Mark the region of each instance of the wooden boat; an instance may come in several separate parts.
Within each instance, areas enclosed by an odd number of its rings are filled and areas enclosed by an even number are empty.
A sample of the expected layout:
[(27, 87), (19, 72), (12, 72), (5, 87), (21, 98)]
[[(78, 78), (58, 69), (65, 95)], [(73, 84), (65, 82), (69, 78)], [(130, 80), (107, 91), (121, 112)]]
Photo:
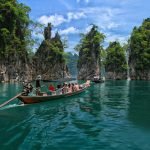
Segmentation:
[(25, 104), (29, 104), (42, 102), (58, 99), (68, 97), (79, 94), (85, 91), (88, 87), (85, 87), (83, 88), (78, 91), (70, 93), (62, 94), (58, 95), (54, 95), (40, 96), (21, 96), (23, 95), (16, 97), (23, 102)]

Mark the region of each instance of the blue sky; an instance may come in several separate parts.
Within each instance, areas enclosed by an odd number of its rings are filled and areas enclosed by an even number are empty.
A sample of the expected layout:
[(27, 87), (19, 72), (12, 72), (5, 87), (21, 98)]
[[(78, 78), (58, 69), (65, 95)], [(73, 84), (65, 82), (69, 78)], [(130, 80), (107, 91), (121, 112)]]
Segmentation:
[[(25, 4), (31, 8), (30, 17), (33, 20), (43, 24), (47, 25), (48, 21), (52, 23), (54, 27), (53, 30), (53, 35), (57, 30), (61, 34), (62, 38), (68, 39), (68, 48), (64, 51), (69, 51), (74, 52), (74, 46), (79, 43), (80, 38), (79, 33), (86, 33), (91, 29), (91, 24), (95, 24), (99, 27), (99, 31), (106, 35), (105, 42), (104, 46), (106, 47), (110, 41), (118, 40), (122, 43), (126, 42), (130, 35), (134, 26), (140, 26), (144, 19), (150, 17), (150, 0), (17, 0), (20, 2)], [(42, 35), (36, 35), (43, 39)]]

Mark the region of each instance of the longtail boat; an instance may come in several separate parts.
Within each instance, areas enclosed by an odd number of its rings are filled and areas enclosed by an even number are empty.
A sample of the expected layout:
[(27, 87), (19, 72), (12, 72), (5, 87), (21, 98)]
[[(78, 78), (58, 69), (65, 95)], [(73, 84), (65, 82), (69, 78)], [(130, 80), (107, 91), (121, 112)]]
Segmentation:
[(21, 95), (17, 97), (17, 98), (23, 102), (25, 104), (29, 104), (42, 102), (58, 99), (68, 97), (79, 94), (85, 91), (88, 87), (85, 87), (77, 91), (70, 93), (63, 94), (57, 95), (48, 95), (44, 96), (44, 94), (41, 96), (25, 96)]

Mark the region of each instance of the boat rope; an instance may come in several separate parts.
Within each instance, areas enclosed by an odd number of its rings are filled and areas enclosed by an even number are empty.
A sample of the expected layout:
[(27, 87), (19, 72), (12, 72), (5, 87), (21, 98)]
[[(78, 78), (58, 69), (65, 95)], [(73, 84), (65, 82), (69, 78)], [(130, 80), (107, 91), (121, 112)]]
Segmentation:
[(17, 98), (19, 96), (23, 93), (22, 92), (18, 94), (12, 98), (5, 102), (0, 105), (0, 108), (6, 105)]

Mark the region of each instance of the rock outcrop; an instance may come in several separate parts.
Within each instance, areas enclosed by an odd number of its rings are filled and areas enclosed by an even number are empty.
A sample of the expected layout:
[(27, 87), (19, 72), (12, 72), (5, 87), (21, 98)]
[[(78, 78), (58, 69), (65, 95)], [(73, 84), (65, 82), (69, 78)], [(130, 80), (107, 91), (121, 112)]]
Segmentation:
[(79, 58), (77, 66), (78, 70), (78, 79), (82, 80), (86, 80), (88, 79), (93, 80), (94, 78), (94, 76), (99, 76), (100, 74), (100, 62), (99, 64), (101, 50), (102, 48), (101, 43), (102, 43), (104, 39), (104, 35), (98, 31), (98, 27), (94, 25), (93, 25), (90, 31), (85, 35), (82, 36), (84, 37), (80, 40), (80, 44), (75, 48), (79, 51)]
[(94, 78), (94, 76), (98, 76), (100, 74), (99, 63), (98, 59), (94, 52), (92, 51), (91, 50), (90, 58), (87, 57), (85, 53), (81, 50), (79, 53), (79, 59), (77, 67), (78, 69), (78, 79), (81, 80), (86, 80), (88, 79), (93, 80)]
[(114, 80), (118, 80), (127, 79), (127, 73), (125, 72), (113, 72), (109, 71), (111, 72), (106, 72), (106, 79)]
[(26, 80), (24, 79), (32, 80), (32, 72), (31, 68), (32, 64), (30, 63), (28, 58), (27, 55), (26, 53), (26, 55), (12, 54), (13, 55), (9, 55), (9, 58), (8, 56), (6, 60), (6, 58), (1, 60), (0, 63), (0, 82), (16, 82)]
[(137, 27), (134, 28), (131, 35), (130, 41), (129, 62), (130, 72), (130, 76), (131, 80), (150, 80), (150, 18), (148, 18), (144, 20), (141, 26), (137, 28)]
[(127, 79), (127, 62), (126, 58), (125, 51), (121, 45), (119, 44), (121, 43), (114, 41), (116, 42), (111, 42), (106, 50), (107, 54), (105, 67), (106, 73), (106, 79), (111, 79), (116, 80)]
[(68, 69), (65, 62), (63, 45), (60, 37), (58, 33), (56, 33), (55, 37), (51, 39), (51, 24), (48, 24), (48, 28), (47, 26), (44, 31), (44, 35), (45, 39), (42, 42), (40, 46), (35, 54), (32, 59), (29, 59), (28, 53), (24, 51), (24, 54), (23, 52), (19, 53), (16, 52), (0, 60), (0, 82), (17, 82), (25, 80), (35, 80), (37, 76), (37, 75), (41, 75), (43, 80), (44, 79), (49, 80), (53, 80), (63, 78), (69, 78), (70, 76)]
[(44, 35), (45, 39), (42, 42), (40, 46), (35, 54), (33, 61), (33, 68), (34, 72), (33, 77), (35, 78), (38, 74), (42, 75), (42, 79), (48, 80), (51, 79), (51, 80), (63, 78), (69, 78), (70, 76), (68, 69), (65, 63), (64, 54), (64, 50), (62, 42), (58, 33), (57, 32), (54, 38), (51, 38), (51, 24), (47, 24), (49, 25), (44, 29)]

